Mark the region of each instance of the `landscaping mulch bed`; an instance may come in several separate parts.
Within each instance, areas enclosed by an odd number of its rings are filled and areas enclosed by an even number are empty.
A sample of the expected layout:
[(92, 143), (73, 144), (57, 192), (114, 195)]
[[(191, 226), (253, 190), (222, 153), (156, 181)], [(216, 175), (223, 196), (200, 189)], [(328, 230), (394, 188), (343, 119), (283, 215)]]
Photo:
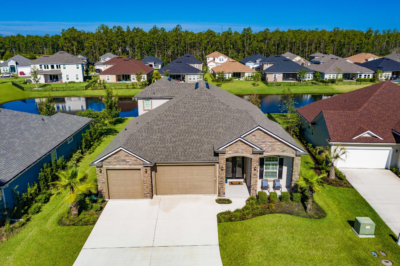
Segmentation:
[(218, 198), (217, 200), (216, 198), (216, 203), (221, 204), (230, 204), (233, 202), (229, 199)]
[(97, 211), (92, 210), (80, 212), (78, 217), (72, 217), (71, 214), (70, 210), (67, 212), (65, 214), (59, 221), (58, 224), (61, 226), (80, 226), (95, 225), (105, 207), (107, 203), (108, 202), (105, 202), (101, 204), (101, 210)]
[(5, 227), (4, 226), (0, 228), (0, 243), (1, 243), (20, 231), (22, 230), (22, 227), (17, 227), (16, 228), (15, 223), (10, 224), (11, 228), (12, 226), (12, 231), (8, 233), (4, 232)]
[(322, 180), (328, 185), (336, 187), (347, 188), (353, 188), (353, 186), (346, 180), (342, 180), (338, 178), (334, 179), (331, 179), (327, 177), (322, 178)]

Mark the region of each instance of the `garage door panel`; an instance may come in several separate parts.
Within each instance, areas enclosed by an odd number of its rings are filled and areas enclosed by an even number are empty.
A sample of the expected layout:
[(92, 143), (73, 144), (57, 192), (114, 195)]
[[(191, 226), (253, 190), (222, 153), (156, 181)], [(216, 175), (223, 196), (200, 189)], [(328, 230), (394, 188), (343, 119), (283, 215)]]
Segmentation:
[(144, 198), (143, 183), (140, 170), (107, 170), (108, 187), (109, 195), (109, 199), (137, 199)]
[(207, 166), (157, 166), (156, 180), (157, 194), (160, 195), (185, 194), (215, 194), (215, 165), (211, 165)]
[(337, 161), (337, 167), (340, 168), (387, 168), (390, 163), (389, 161), (390, 159), (391, 149), (384, 148), (380, 149), (364, 149), (348, 148), (347, 146), (347, 156), (344, 157), (344, 161), (341, 160)]

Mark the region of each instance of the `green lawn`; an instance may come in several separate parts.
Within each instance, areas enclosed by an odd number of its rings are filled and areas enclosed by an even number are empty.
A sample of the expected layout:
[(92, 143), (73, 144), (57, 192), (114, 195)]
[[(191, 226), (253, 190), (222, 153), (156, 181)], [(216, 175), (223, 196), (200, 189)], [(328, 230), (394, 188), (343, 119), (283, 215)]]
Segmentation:
[[(59, 196), (44, 206), (39, 214), (33, 216), (32, 220), (18, 233), (0, 245), (0, 265), (38, 265), (42, 266), (47, 265), (72, 265), (79, 253), (94, 226), (78, 226), (64, 227), (58, 225), (58, 221), (69, 208), (63, 201), (63, 197)], [(103, 141), (101, 145), (92, 154), (85, 156), (83, 160), (80, 164), (80, 173), (88, 172), (90, 179), (96, 178), (95, 167), (90, 167), (89, 163), (93, 161), (98, 154), (108, 145), (115, 136), (108, 136)], [(124, 123), (114, 126), (118, 131), (122, 130), (125, 126), (132, 118), (128, 118)]]
[[(259, 86), (255, 87), (252, 85), (253, 81), (235, 81), (230, 83), (226, 83), (222, 84), (221, 88), (233, 94), (241, 95), (250, 94), (255, 91), (259, 94), (281, 94), (285, 88), (290, 88), (293, 94), (338, 94), (347, 92), (368, 86), (375, 84), (373, 83), (366, 83), (362, 85), (322, 85), (316, 86), (312, 85), (282, 86), (266, 86), (263, 82), (259, 82)], [(209, 82), (215, 85), (211, 80), (209, 74), (205, 75), (205, 79)], [(346, 84), (355, 84), (353, 82), (345, 83)]]
[[(400, 247), (394, 242), (393, 233), (373, 209), (361, 196), (355, 189), (338, 188), (327, 186), (315, 196), (315, 201), (327, 212), (327, 217), (320, 220), (314, 220), (287, 215), (277, 214), (262, 216), (247, 221), (224, 223), (218, 224), (221, 257), (224, 265), (380, 265), (380, 261), (383, 257), (376, 258), (371, 255), (371, 251), (383, 250), (389, 255), (385, 258), (391, 260), (397, 266), (400, 262)], [(369, 216), (376, 224), (376, 239), (360, 239), (353, 232), (350, 225), (357, 216)], [(313, 163), (309, 155), (302, 157), (301, 170), (312, 172)]]

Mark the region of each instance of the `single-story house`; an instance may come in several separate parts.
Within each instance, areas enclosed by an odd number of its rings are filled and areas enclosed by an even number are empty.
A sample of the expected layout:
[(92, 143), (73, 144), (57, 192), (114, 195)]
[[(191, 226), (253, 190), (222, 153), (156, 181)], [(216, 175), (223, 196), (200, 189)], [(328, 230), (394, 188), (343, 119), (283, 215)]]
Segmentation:
[(239, 62), (253, 69), (261, 69), (262, 67), (262, 62), (268, 58), (264, 56), (259, 54), (254, 54), (241, 60)]
[(52, 55), (44, 55), (35, 60), (32, 61), (31, 65), (32, 69), (34, 67), (39, 70), (39, 83), (67, 83), (71, 81), (76, 82), (84, 82), (84, 70), (86, 63), (83, 59), (77, 57), (64, 51), (60, 51)]
[[(374, 71), (370, 69), (350, 62), (345, 59), (336, 56), (332, 56), (331, 58), (323, 57), (318, 58), (318, 63), (314, 63), (314, 59), (312, 64), (306, 67), (316, 72), (318, 71), (321, 75), (321, 79), (335, 79), (338, 74), (338, 78), (342, 78), (345, 80), (354, 80), (358, 78), (373, 78)], [(342, 70), (338, 73), (337, 71), (338, 69)]]
[(378, 59), (360, 64), (359, 65), (367, 68), (372, 70), (376, 72), (376, 71), (380, 70), (383, 72), (380, 76), (379, 79), (383, 80), (387, 79), (391, 79), (400, 78), (400, 62), (387, 58), (382, 58)]
[[(92, 163), (97, 169), (98, 190), (101, 196), (107, 199), (127, 199), (142, 198), (151, 199), (155, 195), (205, 194), (224, 197), (230, 181), (246, 182), (250, 195), (255, 196), (263, 184), (270, 182), (272, 188), (273, 180), (279, 180), (283, 191), (296, 191), (296, 182), (299, 176), (301, 156), (307, 153), (279, 124), (268, 119), (259, 108), (249, 102), (204, 81), (188, 84), (177, 83), (169, 79), (162, 79), (143, 90), (145, 91), (157, 85), (152, 92), (159, 91), (157, 97), (167, 96), (172, 98), (163, 104), (131, 121), (98, 156)], [(175, 91), (168, 89), (170, 81)]]
[(228, 61), (234, 61), (234, 60), (227, 56), (217, 51), (214, 52), (206, 56), (206, 63), (209, 69), (210, 70), (211, 70), (216, 66), (220, 65)]
[(95, 65), (96, 70), (98, 69), (102, 71), (109, 66), (104, 62), (106, 62), (111, 59), (115, 57), (117, 57), (118, 56), (111, 53), (107, 53), (101, 56), (100, 57), (100, 61), (95, 63), (94, 65)]
[[(311, 58), (310, 60), (312, 64), (322, 64), (332, 59), (343, 60), (350, 63), (354, 63), (353, 62), (347, 59), (342, 58), (338, 56), (331, 54), (324, 54), (316, 53), (312, 60)], [(312, 56), (309, 57), (312, 58)]]
[(164, 75), (168, 70), (169, 78), (182, 82), (193, 83), (203, 79), (203, 74), (202, 68), (203, 62), (197, 59), (193, 56), (189, 54), (185, 54), (185, 55), (177, 59), (172, 61), (169, 65), (165, 66), (159, 70), (159, 74)]
[(383, 57), (388, 58), (398, 62), (400, 62), (400, 53), (396, 52), (398, 53), (393, 52), (395, 53), (392, 53)]
[(228, 61), (223, 64), (215, 67), (212, 70), (212, 71), (216, 77), (218, 72), (224, 72), (225, 74), (225, 78), (230, 78), (234, 77), (238, 79), (239, 80), (243, 80), (247, 77), (252, 77), (256, 70), (253, 69), (236, 61)]
[(298, 81), (298, 71), (305, 68), (308, 72), (305, 76), (304, 80), (312, 80), (313, 78), (314, 71), (309, 69), (308, 66), (306, 67), (282, 55), (275, 55), (267, 58), (263, 60), (262, 65), (262, 69), (263, 77), (266, 81), (271, 82), (294, 81)]
[(70, 156), (72, 151), (77, 149), (81, 144), (81, 136), (85, 131), (89, 129), (92, 119), (60, 113), (55, 114), (51, 117), (9, 110), (0, 108), (0, 203), (2, 208), (10, 208), (14, 207), (13, 192), (14, 187), (20, 193), (27, 190), (28, 186), (38, 182), (38, 175), (44, 163), (49, 163), (53, 160), (57, 160), (63, 156), (65, 158)]
[(17, 74), (21, 77), (30, 76), (31, 69), (31, 65), (32, 61), (20, 55), (16, 55), (11, 58), (0, 64), (0, 71), (3, 73), (8, 73)]
[(346, 58), (345, 59), (357, 64), (360, 64), (374, 60), (379, 59), (380, 57), (370, 53), (360, 53)]
[(314, 53), (310, 55), (309, 56), (309, 61), (315, 60), (323, 56), (325, 56), (325, 54), (319, 52), (315, 52), (317, 53)]
[(301, 126), (307, 140), (315, 146), (334, 146), (340, 144), (347, 149), (347, 156), (344, 157), (345, 161), (337, 161), (337, 167), (348, 168), (388, 168), (391, 166), (399, 166), (400, 134), (400, 114), (399, 110), (400, 94), (400, 90), (399, 86), (387, 80), (386, 82), (380, 83), (343, 94), (337, 95), (330, 98), (318, 101), (297, 109), (298, 114), (301, 116)]
[(281, 55), (303, 66), (306, 66), (311, 64), (311, 62), (298, 55), (294, 54), (290, 52), (287, 52)]
[(165, 62), (151, 55), (148, 56), (140, 60), (141, 61), (146, 65), (147, 65), (154, 68), (155, 69), (159, 69), (163, 67)]
[(151, 81), (151, 77), (153, 73), (154, 69), (150, 66), (146, 65), (141, 61), (129, 58), (123, 57), (114, 57), (106, 62), (105, 68), (99, 75), (99, 80), (101, 80), (112, 83), (119, 82), (137, 82), (136, 74), (142, 71), (142, 81)]

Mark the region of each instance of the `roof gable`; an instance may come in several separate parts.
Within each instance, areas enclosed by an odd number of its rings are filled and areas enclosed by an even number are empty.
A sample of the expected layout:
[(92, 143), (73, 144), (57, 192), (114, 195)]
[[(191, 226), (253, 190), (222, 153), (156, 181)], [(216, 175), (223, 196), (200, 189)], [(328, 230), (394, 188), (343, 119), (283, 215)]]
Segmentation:
[(374, 71), (376, 71), (380, 70), (384, 72), (390, 71), (391, 72), (396, 71), (400, 71), (400, 62), (395, 61), (389, 58), (382, 58), (378, 59), (367, 62), (361, 64), (359, 65), (370, 69)]
[(154, 70), (153, 69), (152, 67), (146, 65), (141, 61), (124, 57), (115, 57), (103, 63), (105, 64), (114, 65), (101, 72), (101, 75), (105, 75), (110, 74), (108, 75), (129, 74), (135, 74), (139, 72), (139, 71), (143, 71), (144, 74), (147, 74)]
[(264, 73), (297, 73), (299, 70), (304, 69), (308, 70), (308, 71), (312, 73), (315, 71), (308, 69), (310, 68), (301, 65), (281, 55), (275, 55), (267, 58), (262, 62), (267, 63), (274, 63), (273, 66), (267, 68), (267, 69), (263, 70)]

